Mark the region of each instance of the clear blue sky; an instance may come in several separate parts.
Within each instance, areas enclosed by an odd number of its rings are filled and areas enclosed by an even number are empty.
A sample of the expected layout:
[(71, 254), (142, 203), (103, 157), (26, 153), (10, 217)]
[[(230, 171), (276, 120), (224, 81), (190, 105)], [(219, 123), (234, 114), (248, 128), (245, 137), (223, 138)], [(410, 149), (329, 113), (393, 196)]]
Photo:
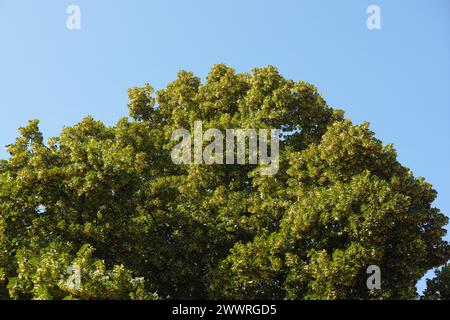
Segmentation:
[[(346, 115), (356, 123), (368, 120), (379, 139), (395, 145), (401, 162), (413, 170), (416, 176), (424, 176), (440, 194), (435, 205), (448, 215), (450, 211), (450, 125), (450, 0), (342, 0), (264, 1), (260, 0), (208, 1), (160, 0), (156, 1), (60, 0), (0, 0), (0, 146), (11, 143), (17, 135), (17, 128), (26, 124), (28, 119), (37, 118), (41, 120), (41, 128), (47, 137), (57, 135), (63, 126), (74, 124), (89, 114), (111, 125), (127, 113), (127, 88), (149, 83), (158, 90), (174, 79), (178, 70), (187, 69), (204, 78), (212, 64), (224, 62), (238, 71), (249, 71), (254, 67), (272, 64), (287, 78), (309, 81), (317, 86), (330, 106), (346, 110)], [(382, 30), (369, 31), (366, 26), (366, 7), (376, 3), (381, 9)], [(81, 30), (69, 31), (66, 27), (66, 9), (71, 3), (81, 7)], [(0, 157), (6, 158), (7, 154), (2, 147)], [(424, 288), (421, 280), (419, 290)]]

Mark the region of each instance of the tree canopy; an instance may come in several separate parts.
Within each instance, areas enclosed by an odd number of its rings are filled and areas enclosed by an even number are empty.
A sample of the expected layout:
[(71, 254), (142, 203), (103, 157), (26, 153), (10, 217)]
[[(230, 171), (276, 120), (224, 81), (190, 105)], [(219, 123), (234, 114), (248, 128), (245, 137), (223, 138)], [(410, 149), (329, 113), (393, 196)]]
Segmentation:
[(450, 300), (450, 266), (447, 262), (442, 268), (435, 269), (435, 277), (432, 279), (427, 279), (427, 287), (423, 294), (423, 298), (429, 300)]
[[(7, 147), (10, 157), (0, 162), (0, 297), (7, 299), (201, 299), (207, 298), (330, 299), (410, 299), (416, 297), (415, 283), (430, 269), (446, 263), (450, 257), (449, 243), (443, 240), (448, 218), (431, 205), (437, 194), (431, 185), (398, 162), (394, 148), (379, 141), (366, 123), (355, 125), (339, 110), (331, 108), (312, 84), (284, 79), (274, 67), (256, 68), (250, 73), (238, 73), (222, 64), (212, 67), (204, 83), (191, 72), (180, 71), (175, 81), (156, 92), (150, 85), (129, 89), (129, 116), (121, 119), (113, 126), (107, 126), (89, 116), (72, 127), (64, 127), (60, 135), (45, 142), (35, 119), (21, 129), (19, 137)], [(280, 168), (275, 176), (260, 175), (261, 165), (240, 165), (174, 164), (169, 156), (174, 143), (170, 138), (173, 131), (180, 128), (192, 129), (196, 120), (202, 120), (204, 128), (281, 129)], [(370, 265), (381, 267), (381, 290), (368, 290), (366, 268)], [(67, 268), (75, 264), (82, 270), (80, 288), (73, 288), (65, 282)]]

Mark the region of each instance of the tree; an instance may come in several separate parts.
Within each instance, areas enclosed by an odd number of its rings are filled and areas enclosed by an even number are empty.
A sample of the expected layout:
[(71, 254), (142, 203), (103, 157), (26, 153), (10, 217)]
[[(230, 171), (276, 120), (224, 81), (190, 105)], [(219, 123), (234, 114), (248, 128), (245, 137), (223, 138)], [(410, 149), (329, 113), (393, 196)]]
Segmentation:
[[(367, 124), (353, 125), (340, 110), (330, 108), (312, 84), (284, 79), (273, 66), (254, 69), (251, 74), (239, 73), (224, 65), (214, 65), (204, 84), (190, 72), (180, 71), (176, 80), (156, 93), (150, 85), (129, 90), (129, 116), (109, 127), (89, 116), (73, 127), (65, 127), (59, 136), (45, 142), (35, 119), (20, 130), (20, 136), (8, 148), (10, 159), (0, 162), (0, 293), (4, 298), (25, 299), (79, 299), (102, 298), (121, 299), (178, 298), (272, 298), (287, 299), (416, 298), (415, 284), (428, 269), (444, 264), (450, 257), (449, 245), (443, 238), (448, 220), (432, 203), (436, 196), (432, 186), (422, 178), (417, 178), (397, 161), (394, 148), (376, 139)], [(260, 175), (261, 165), (173, 164), (170, 154), (175, 142), (170, 139), (172, 132), (180, 127), (191, 131), (196, 120), (203, 121), (203, 129), (218, 128), (281, 129), (280, 168), (275, 176)], [(368, 290), (366, 286), (368, 265), (378, 265), (383, 273), (381, 290)], [(67, 268), (75, 263), (81, 268), (81, 286), (78, 291), (64, 283)]]
[(442, 268), (435, 269), (435, 277), (432, 279), (427, 279), (427, 287), (423, 295), (422, 299), (433, 300), (450, 300), (450, 266), (447, 262)]

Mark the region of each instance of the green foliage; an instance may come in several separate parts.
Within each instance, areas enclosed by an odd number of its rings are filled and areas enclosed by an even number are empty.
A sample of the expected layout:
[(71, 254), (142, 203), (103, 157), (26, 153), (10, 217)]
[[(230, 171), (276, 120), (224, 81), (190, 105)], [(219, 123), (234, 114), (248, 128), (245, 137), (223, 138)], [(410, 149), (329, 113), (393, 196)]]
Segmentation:
[(422, 299), (433, 300), (450, 300), (450, 266), (448, 263), (442, 267), (435, 270), (435, 277), (432, 279), (427, 279), (427, 287), (423, 295)]
[[(89, 116), (73, 127), (65, 127), (59, 136), (44, 143), (36, 119), (20, 130), (20, 136), (8, 148), (10, 159), (0, 161), (0, 297), (7, 299), (54, 299), (265, 298), (290, 299), (415, 298), (415, 284), (428, 269), (447, 263), (450, 256), (449, 245), (443, 239), (447, 218), (431, 205), (437, 195), (430, 184), (416, 177), (396, 160), (396, 153), (391, 145), (384, 146), (368, 128), (368, 124), (354, 125), (340, 111), (330, 108), (312, 84), (284, 79), (274, 67), (254, 69), (252, 73), (237, 74), (230, 67), (215, 65), (204, 83), (190, 72), (181, 71), (175, 81), (156, 93), (149, 85), (129, 90), (130, 117), (120, 119), (116, 125), (109, 127)], [(170, 157), (172, 132), (181, 127), (192, 131), (195, 120), (203, 120), (203, 129), (252, 128), (281, 129), (283, 134), (280, 146), (280, 171), (274, 176), (261, 176), (259, 165), (174, 165)], [(380, 266), (382, 273), (382, 290), (368, 290), (366, 268), (373, 264)], [(81, 270), (81, 286), (79, 290), (68, 286), (65, 280), (67, 267), (78, 264)]]
[[(45, 299), (156, 299), (157, 295), (146, 292), (144, 278), (134, 278), (131, 271), (126, 269), (123, 265), (114, 265), (111, 270), (107, 270), (104, 261), (92, 258), (94, 250), (90, 245), (84, 245), (76, 254), (72, 261), (71, 248), (58, 243), (52, 243), (36, 254), (31, 250), (23, 248), (16, 253), (17, 265), (17, 276), (9, 279), (8, 290), (11, 297), (15, 299), (31, 298), (40, 300)], [(67, 282), (67, 268), (74, 265), (79, 267), (82, 272), (79, 289)]]

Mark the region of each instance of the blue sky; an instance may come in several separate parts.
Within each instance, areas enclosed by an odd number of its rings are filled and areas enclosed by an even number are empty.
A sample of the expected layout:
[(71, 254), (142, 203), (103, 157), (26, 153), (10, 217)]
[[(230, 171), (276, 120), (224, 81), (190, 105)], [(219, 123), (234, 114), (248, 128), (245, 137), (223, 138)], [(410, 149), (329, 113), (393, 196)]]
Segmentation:
[[(450, 211), (450, 167), (449, 163), (450, 113), (450, 1), (446, 0), (340, 0), (266, 1), (260, 0), (204, 1), (160, 0), (155, 1), (61, 0), (0, 0), (0, 134), (0, 146), (11, 143), (17, 135), (17, 128), (26, 124), (28, 119), (39, 118), (46, 137), (57, 135), (63, 126), (75, 124), (88, 114), (111, 125), (127, 113), (127, 88), (149, 83), (158, 90), (175, 78), (178, 69), (187, 69), (204, 78), (214, 63), (225, 63), (239, 71), (249, 71), (254, 67), (272, 64), (287, 78), (307, 81), (316, 85), (330, 106), (343, 109), (355, 123), (369, 121), (378, 138), (387, 143), (394, 143), (400, 161), (417, 175), (425, 177), (439, 193), (435, 205), (448, 215)], [(382, 29), (369, 31), (366, 26), (367, 7), (372, 4), (380, 6)], [(71, 3), (81, 7), (81, 30), (68, 30), (66, 9)], [(1, 147), (0, 157), (6, 158), (8, 153)], [(421, 291), (424, 285), (422, 280), (418, 286)]]

